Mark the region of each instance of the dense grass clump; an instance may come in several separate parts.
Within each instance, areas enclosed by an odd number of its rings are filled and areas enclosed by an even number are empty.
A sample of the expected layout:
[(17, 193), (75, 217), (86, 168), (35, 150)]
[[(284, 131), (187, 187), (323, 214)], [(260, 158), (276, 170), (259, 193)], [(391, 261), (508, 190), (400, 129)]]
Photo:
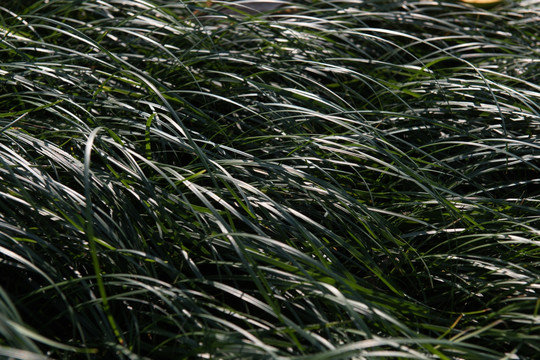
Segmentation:
[(410, 1), (283, 1), (276, 11), (252, 14), (217, 1), (209, 9), (204, 1), (132, 0), (9, 1), (0, 6), (0, 357), (14, 359), (183, 359), (209, 358), (224, 359), (536, 359), (540, 351), (540, 26), (540, 3), (536, 0), (500, 4), (488, 10), (454, 2)]

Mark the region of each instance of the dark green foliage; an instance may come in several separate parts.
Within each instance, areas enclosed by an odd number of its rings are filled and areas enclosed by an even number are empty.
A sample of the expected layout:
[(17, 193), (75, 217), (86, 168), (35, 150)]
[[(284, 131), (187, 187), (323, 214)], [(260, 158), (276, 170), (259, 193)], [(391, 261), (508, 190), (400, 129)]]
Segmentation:
[(0, 357), (20, 359), (70, 358), (231, 359), (346, 359), (351, 358), (534, 359), (540, 351), (539, 288), (540, 149), (539, 2), (504, 3), (488, 11), (457, 3), (370, 1), (303, 1), (288, 3), (268, 14), (223, 14), (199, 1), (42, 1), (0, 6)]

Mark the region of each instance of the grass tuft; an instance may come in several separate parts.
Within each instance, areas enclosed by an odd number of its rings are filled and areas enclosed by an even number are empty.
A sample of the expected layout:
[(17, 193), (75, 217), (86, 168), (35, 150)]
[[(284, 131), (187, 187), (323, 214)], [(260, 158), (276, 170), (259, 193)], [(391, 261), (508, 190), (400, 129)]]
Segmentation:
[(460, 2), (336, 1), (276, 1), (280, 7), (260, 12), (223, 2), (181, 1), (82, 1), (40, 0), (0, 6), (0, 356), (12, 359), (83, 358), (124, 359), (216, 358), (223, 359), (534, 359), (540, 351), (539, 282), (540, 236), (540, 82), (538, 1), (502, 2), (487, 10)]

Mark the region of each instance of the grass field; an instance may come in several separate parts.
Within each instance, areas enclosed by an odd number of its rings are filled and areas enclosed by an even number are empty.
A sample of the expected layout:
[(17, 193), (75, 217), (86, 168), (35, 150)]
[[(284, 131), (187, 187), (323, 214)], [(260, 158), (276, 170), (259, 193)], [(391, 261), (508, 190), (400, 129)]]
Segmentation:
[(285, 1), (274, 11), (252, 15), (235, 8), (208, 7), (204, 1), (140, 0), (20, 0), (0, 4), (0, 359), (255, 359), (304, 360), (357, 359), (538, 359), (540, 340), (540, 1), (501, 2), (488, 10), (457, 2), (409, 1)]

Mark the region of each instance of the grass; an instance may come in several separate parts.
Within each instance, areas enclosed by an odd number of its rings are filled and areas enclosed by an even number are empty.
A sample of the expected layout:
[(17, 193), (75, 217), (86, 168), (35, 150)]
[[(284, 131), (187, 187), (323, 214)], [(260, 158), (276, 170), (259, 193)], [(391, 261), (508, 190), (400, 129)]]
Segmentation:
[(251, 15), (229, 7), (227, 15), (196, 1), (40, 1), (21, 1), (0, 7), (0, 357), (15, 359), (197, 359), (534, 359), (540, 351), (539, 279), (540, 239), (540, 38), (538, 1), (506, 2), (487, 10), (456, 2), (346, 1), (286, 1), (274, 12)]

